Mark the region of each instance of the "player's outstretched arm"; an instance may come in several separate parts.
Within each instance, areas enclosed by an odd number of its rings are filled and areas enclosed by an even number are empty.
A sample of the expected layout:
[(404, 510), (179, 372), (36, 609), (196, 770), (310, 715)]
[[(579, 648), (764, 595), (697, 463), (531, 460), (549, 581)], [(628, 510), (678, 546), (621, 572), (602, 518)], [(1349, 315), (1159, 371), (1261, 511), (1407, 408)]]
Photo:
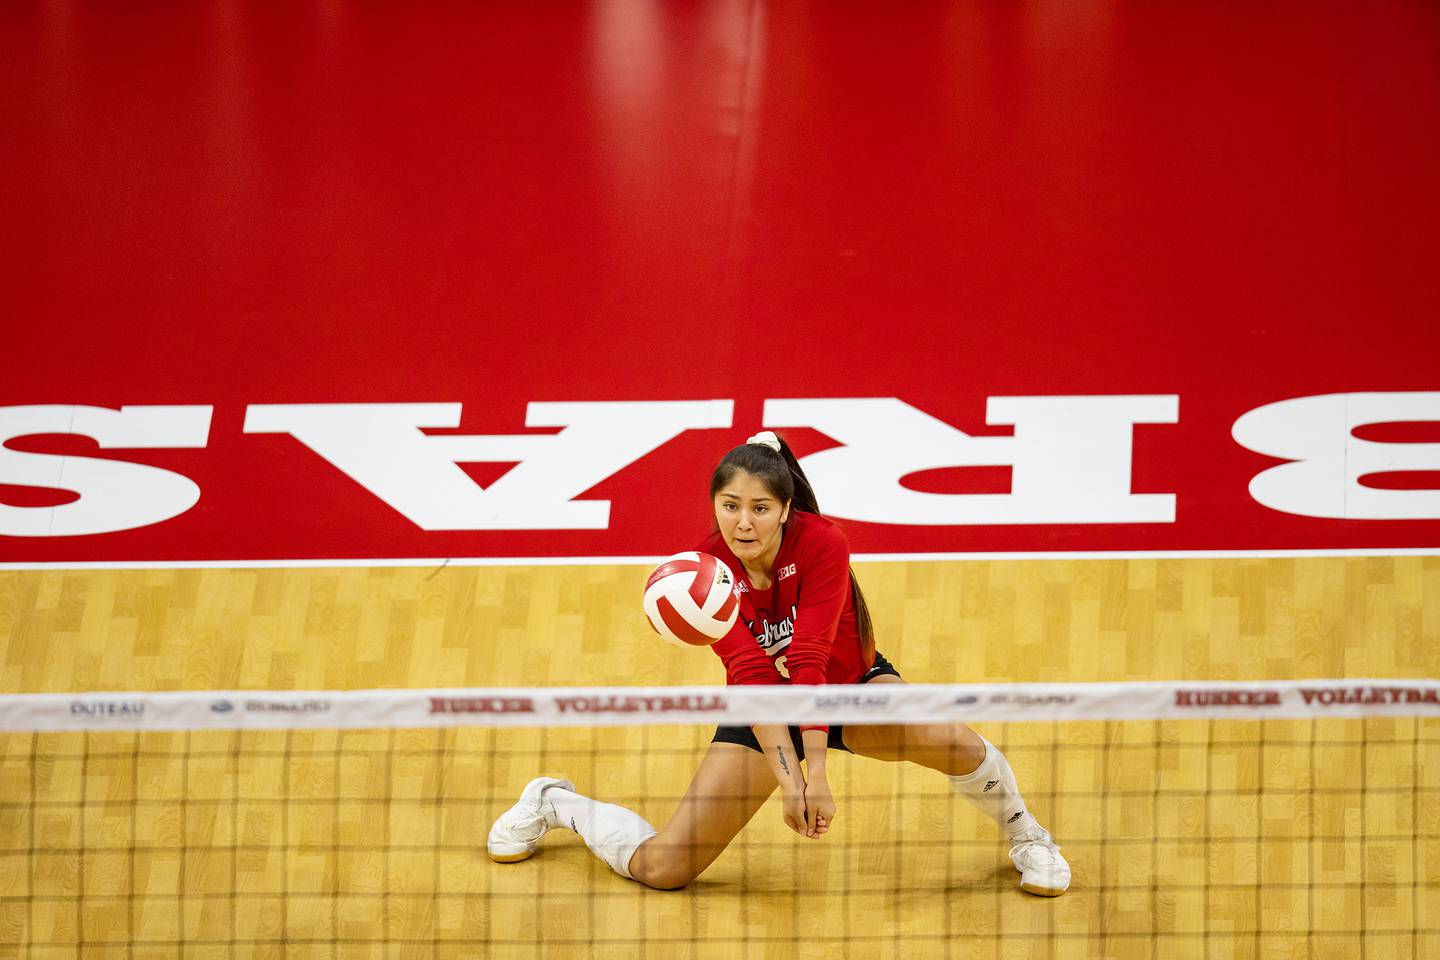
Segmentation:
[(803, 836), (807, 833), (805, 809), (805, 779), (787, 727), (782, 725), (754, 725), (753, 730), (757, 740), (781, 789), (784, 821), (791, 829)]
[(828, 744), (828, 731), (823, 729), (802, 729), (802, 735), (806, 764), (805, 809), (806, 835), (813, 838), (821, 837), (828, 831), (836, 812), (836, 805), (828, 783), (826, 772), (826, 760)]

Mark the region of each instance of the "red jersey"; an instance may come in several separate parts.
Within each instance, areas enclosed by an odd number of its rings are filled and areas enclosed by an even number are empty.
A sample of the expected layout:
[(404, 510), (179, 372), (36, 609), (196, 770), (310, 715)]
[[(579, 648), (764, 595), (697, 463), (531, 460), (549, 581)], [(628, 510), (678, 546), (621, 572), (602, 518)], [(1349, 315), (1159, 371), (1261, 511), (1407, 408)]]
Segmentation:
[(733, 574), (740, 597), (738, 619), (730, 632), (711, 647), (725, 664), (728, 684), (854, 684), (873, 666), (874, 654), (863, 655), (849, 573), (850, 550), (845, 533), (833, 522), (816, 514), (792, 510), (772, 571), (772, 587), (758, 591), (718, 530), (697, 548), (722, 561)]

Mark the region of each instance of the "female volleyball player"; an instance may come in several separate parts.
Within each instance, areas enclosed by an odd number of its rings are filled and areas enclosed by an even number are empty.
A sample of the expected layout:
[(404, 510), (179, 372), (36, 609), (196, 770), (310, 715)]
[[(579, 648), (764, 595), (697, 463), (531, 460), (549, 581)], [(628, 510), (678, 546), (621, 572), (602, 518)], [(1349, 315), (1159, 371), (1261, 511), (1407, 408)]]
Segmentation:
[[(660, 832), (632, 810), (579, 795), (569, 780), (541, 777), (529, 782), (517, 803), (493, 824), (487, 846), (494, 860), (508, 863), (529, 858), (546, 831), (562, 826), (577, 832), (595, 854), (622, 876), (662, 890), (683, 887), (713, 862), (778, 787), (782, 788), (784, 822), (803, 837), (823, 837), (837, 813), (826, 775), (826, 747), (887, 761), (910, 761), (947, 775), (956, 791), (998, 823), (1012, 845), (1010, 855), (1026, 892), (1055, 897), (1068, 889), (1071, 870), (1048, 833), (1026, 808), (1010, 766), (998, 749), (963, 724), (910, 725), (896, 724), (790, 728), (778, 724), (719, 728), (676, 812)], [(841, 529), (820, 515), (814, 492), (788, 445), (767, 430), (728, 452), (712, 474), (710, 489), (718, 529), (699, 548), (728, 565), (741, 592), (740, 614), (733, 629), (712, 647), (725, 663), (728, 684), (902, 683), (897, 670), (875, 650), (868, 608), (849, 567), (849, 548)]]

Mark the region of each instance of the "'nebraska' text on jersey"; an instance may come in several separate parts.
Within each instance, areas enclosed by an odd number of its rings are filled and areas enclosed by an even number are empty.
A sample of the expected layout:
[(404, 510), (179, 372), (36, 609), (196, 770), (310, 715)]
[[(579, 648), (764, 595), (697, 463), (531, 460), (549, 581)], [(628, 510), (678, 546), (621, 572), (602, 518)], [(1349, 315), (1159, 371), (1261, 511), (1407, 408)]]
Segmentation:
[[(799, 608), (792, 604), (787, 616), (778, 623), (771, 623), (764, 613), (756, 612), (759, 619), (745, 619), (745, 623), (750, 632), (765, 653), (771, 657), (780, 675), (788, 680), (789, 674), (786, 662), (787, 653), (793, 634), (794, 620)], [(744, 598), (742, 594), (742, 609), (744, 606)]]

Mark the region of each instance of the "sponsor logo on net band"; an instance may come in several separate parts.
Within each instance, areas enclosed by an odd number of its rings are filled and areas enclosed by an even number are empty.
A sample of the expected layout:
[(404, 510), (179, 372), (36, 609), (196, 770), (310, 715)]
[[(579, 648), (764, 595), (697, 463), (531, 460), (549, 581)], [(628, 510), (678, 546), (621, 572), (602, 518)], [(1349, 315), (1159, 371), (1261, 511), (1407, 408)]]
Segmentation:
[(888, 708), (891, 702), (889, 694), (848, 694), (846, 695), (817, 695), (814, 699), (815, 708), (821, 710), (847, 709), (864, 710), (882, 710)]
[(300, 715), (330, 712), (332, 705), (330, 701), (321, 699), (274, 701), (268, 700), (251, 700), (244, 703), (244, 710), (249, 713), (259, 713)]
[(1075, 694), (1001, 694), (992, 694), (989, 700), (990, 705), (1004, 706), (1014, 708), (1032, 708), (1069, 705), (1075, 703), (1078, 698)]
[(234, 713), (238, 708), (242, 713), (277, 714), (297, 716), (329, 713), (334, 705), (327, 699), (312, 698), (299, 700), (246, 700), (237, 704), (234, 700), (222, 699), (211, 701), (208, 709), (213, 713), (219, 715), (228, 715)]
[(131, 719), (143, 718), (145, 711), (145, 701), (71, 701), (69, 713), (73, 717)]
[[(332, 708), (332, 703), (324, 699), (306, 699), (281, 701), (261, 700), (253, 700), (243, 701), (240, 706), (244, 713), (280, 714), (291, 715), (306, 715), (329, 712)], [(234, 701), (221, 699), (212, 701), (209, 708), (213, 714), (230, 714), (238, 708)]]

